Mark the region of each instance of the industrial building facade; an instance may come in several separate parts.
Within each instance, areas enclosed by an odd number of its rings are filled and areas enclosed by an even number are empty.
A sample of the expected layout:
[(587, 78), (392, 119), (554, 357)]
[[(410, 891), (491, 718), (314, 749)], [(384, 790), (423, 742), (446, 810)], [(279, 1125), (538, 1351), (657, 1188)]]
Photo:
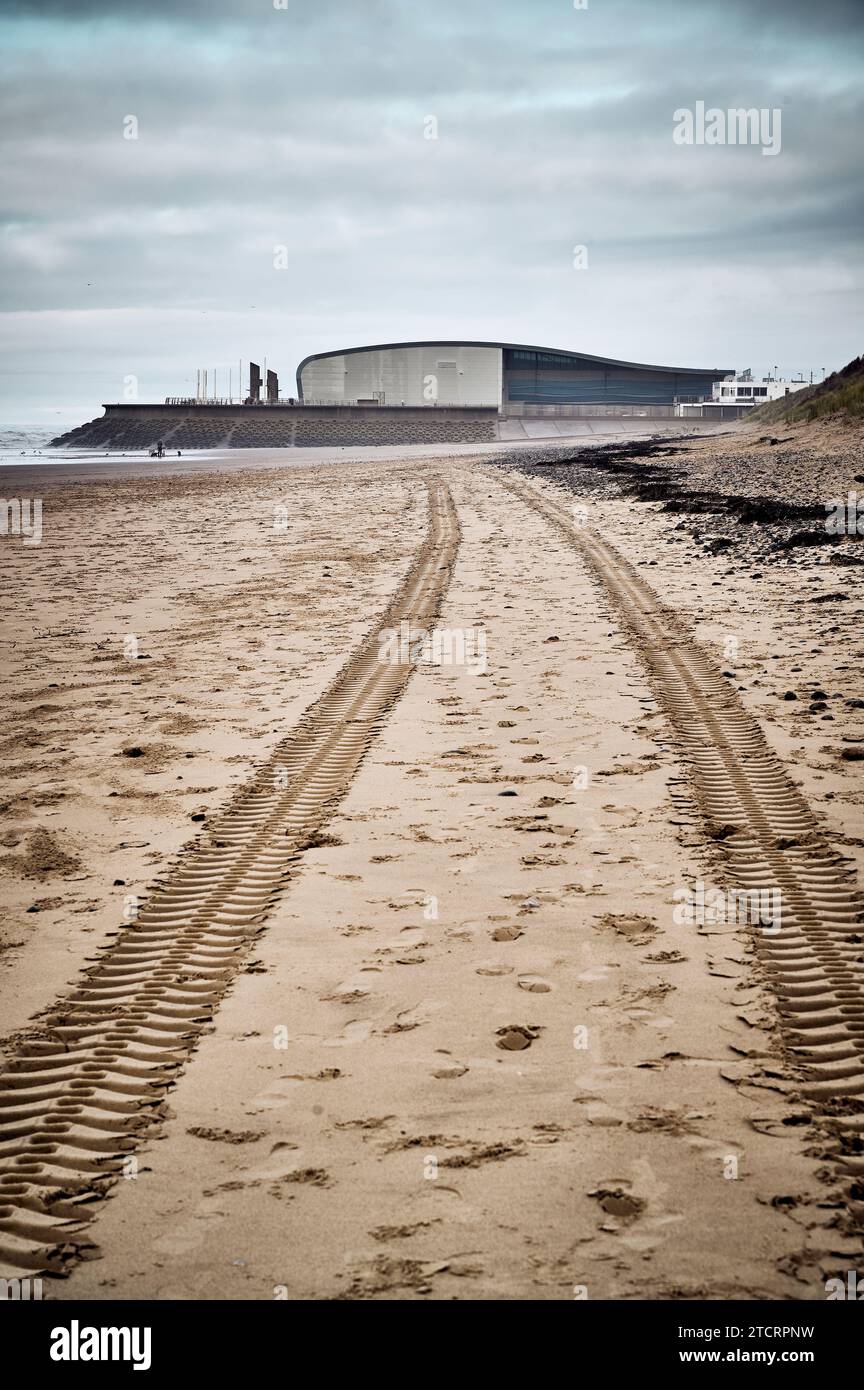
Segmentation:
[(298, 398), (303, 404), (373, 404), (391, 406), (496, 406), (503, 413), (526, 406), (576, 406), (585, 404), (639, 406), (671, 405), (677, 401), (711, 399), (714, 383), (732, 374), (733, 368), (693, 368), (647, 365), (559, 350), (510, 344), (454, 341), (434, 341), (375, 345), (313, 355), (303, 360), (297, 371)]

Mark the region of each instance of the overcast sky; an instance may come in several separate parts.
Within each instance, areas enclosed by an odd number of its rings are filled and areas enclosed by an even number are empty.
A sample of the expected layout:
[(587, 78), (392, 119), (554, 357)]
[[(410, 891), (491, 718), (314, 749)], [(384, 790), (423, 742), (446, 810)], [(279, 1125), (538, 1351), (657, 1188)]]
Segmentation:
[[(821, 375), (862, 352), (862, 138), (864, 7), (860, 0), (722, 0), (590, 0), (582, 10), (567, 0), (151, 0), (2, 0), (1, 424), (68, 425), (99, 415), (102, 402), (122, 399), (125, 376), (137, 377), (140, 400), (194, 393), (196, 367), (216, 368), (221, 395), (239, 358), (269, 359), (287, 396), (298, 360), (309, 353), (365, 343), (425, 338), (502, 339), (662, 364), (746, 367)], [(782, 110), (782, 148), (775, 158), (755, 146), (677, 145), (672, 115), (700, 101), (717, 108), (753, 107)], [(576, 246), (587, 247), (587, 269), (573, 267)]]

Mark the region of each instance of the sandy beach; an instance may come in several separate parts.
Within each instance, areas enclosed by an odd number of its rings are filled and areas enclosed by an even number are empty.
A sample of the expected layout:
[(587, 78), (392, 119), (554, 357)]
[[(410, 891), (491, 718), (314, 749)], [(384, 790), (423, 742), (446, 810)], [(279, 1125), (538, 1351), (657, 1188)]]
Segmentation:
[[(856, 489), (861, 438), (821, 425), (693, 437), (567, 445), (303, 462), (248, 451), (209, 460), (22, 471), (18, 481), (43, 497), (42, 544), (2, 537), (0, 571), (11, 595), (2, 630), (5, 761), (0, 826), (0, 1050), (0, 1273), (43, 1270), (54, 1299), (825, 1299), (825, 1280), (861, 1261), (864, 1088), (860, 880), (864, 868), (862, 558), (858, 537), (822, 541), (824, 502)], [(749, 883), (784, 890), (784, 924), (685, 919), (679, 905), (701, 883), (722, 892)], [(381, 631), (415, 634), (404, 661), (382, 657)], [(416, 644), (419, 631), (456, 634), (442, 657)]]

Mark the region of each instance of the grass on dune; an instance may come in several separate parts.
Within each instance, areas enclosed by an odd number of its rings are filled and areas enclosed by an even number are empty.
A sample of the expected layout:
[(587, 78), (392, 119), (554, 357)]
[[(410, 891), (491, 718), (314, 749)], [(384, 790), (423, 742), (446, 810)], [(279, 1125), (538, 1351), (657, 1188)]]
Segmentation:
[(833, 373), (818, 385), (806, 387), (783, 398), (755, 408), (747, 419), (767, 423), (772, 421), (807, 422), (833, 415), (843, 414), (853, 416), (864, 416), (864, 357), (858, 357), (837, 372)]

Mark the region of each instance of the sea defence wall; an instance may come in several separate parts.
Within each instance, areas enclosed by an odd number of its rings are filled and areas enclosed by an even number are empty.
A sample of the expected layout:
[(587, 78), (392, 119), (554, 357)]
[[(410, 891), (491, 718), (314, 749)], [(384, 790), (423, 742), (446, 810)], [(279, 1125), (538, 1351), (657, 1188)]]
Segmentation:
[(152, 449), (161, 442), (166, 452), (189, 449), (353, 446), (495, 441), (498, 437), (498, 412), (496, 407), (456, 407), (236, 405), (203, 403), (160, 404), (105, 404), (105, 415), (53, 439), (52, 446), (91, 449), (121, 450)]

